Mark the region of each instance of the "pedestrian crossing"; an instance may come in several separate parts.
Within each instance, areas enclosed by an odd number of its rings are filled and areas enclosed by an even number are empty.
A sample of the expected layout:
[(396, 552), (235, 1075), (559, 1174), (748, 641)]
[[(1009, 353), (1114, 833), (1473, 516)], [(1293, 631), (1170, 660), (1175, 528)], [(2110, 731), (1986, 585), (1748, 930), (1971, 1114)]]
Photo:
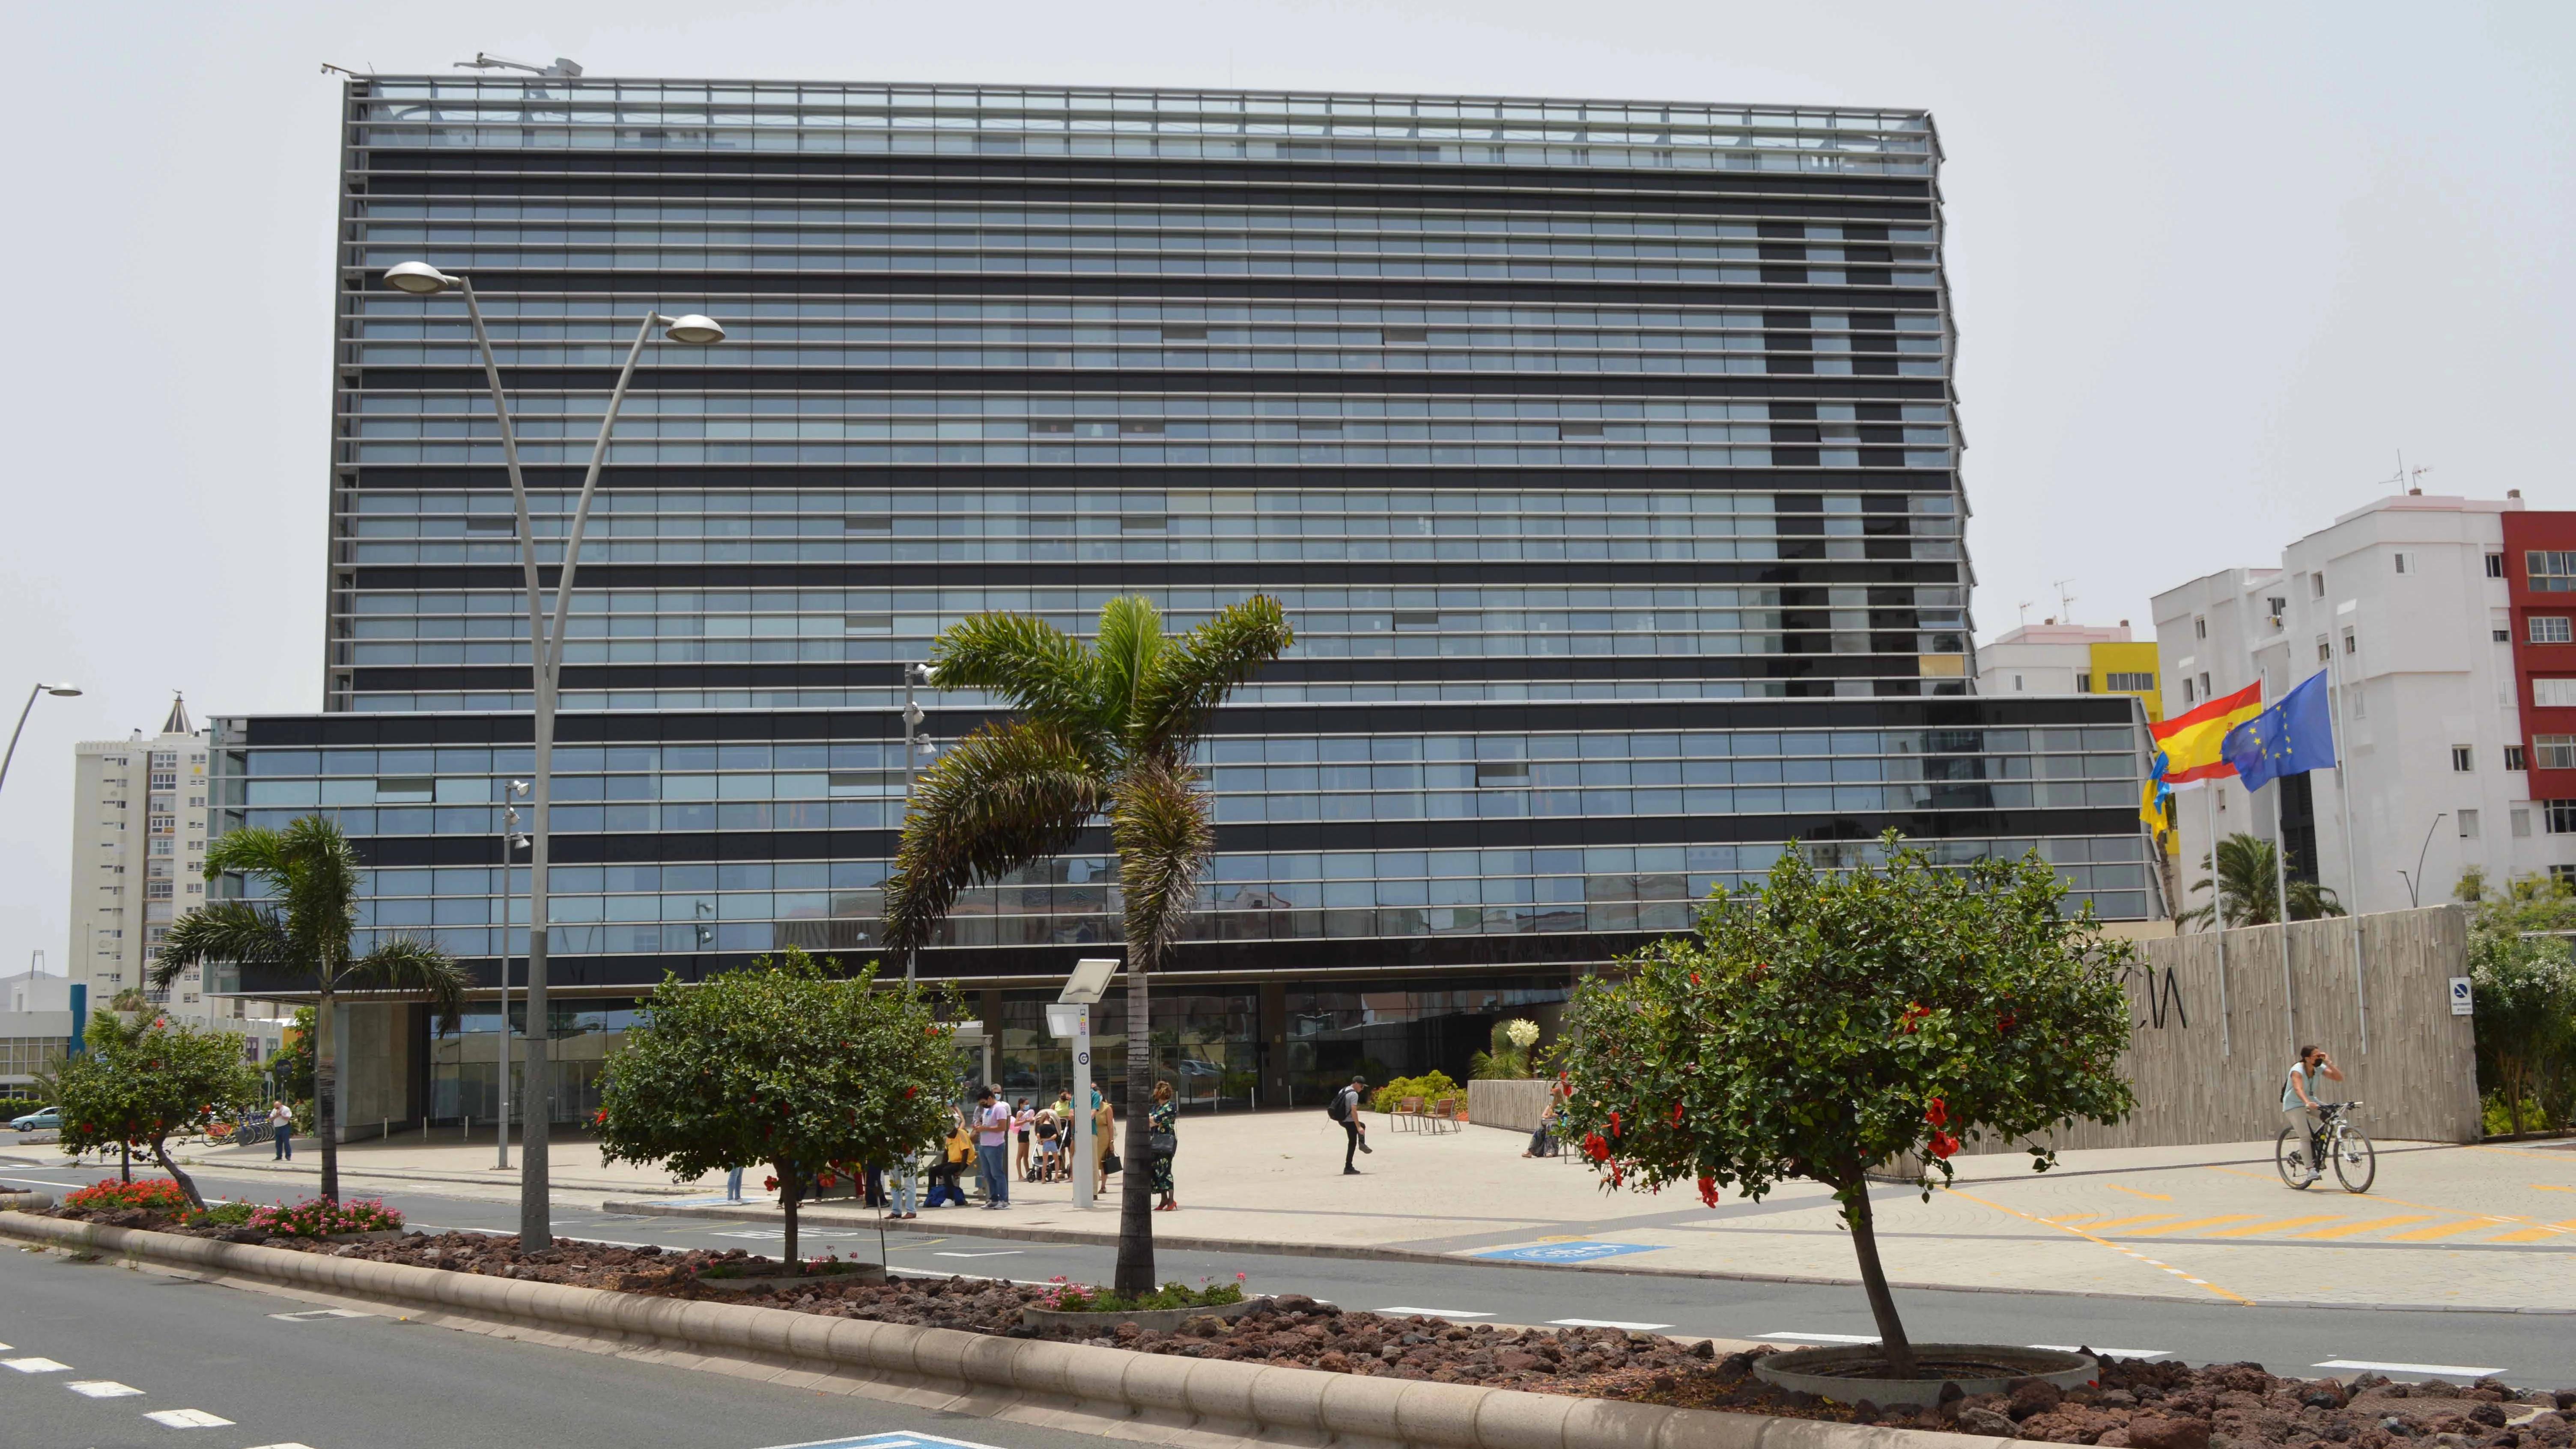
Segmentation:
[(2080, 1213), (2045, 1219), (2053, 1225), (2111, 1238), (2182, 1238), (2219, 1241), (2277, 1238), (2304, 1241), (2415, 1243), (2535, 1243), (2556, 1241), (2576, 1245), (2576, 1219), (2541, 1224), (2498, 1215), (2423, 1212), (2380, 1216), (2354, 1216), (2325, 1213), (2278, 1217), (2262, 1214), (2189, 1215), (2170, 1213), (2110, 1215), (2102, 1213)]

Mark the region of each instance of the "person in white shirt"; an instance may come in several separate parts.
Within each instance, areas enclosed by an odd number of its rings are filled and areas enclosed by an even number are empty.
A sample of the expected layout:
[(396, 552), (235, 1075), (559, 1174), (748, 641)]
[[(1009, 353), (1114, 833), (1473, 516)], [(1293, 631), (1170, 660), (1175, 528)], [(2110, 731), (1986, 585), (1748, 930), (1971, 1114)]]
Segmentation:
[(979, 1091), (976, 1119), (976, 1139), (980, 1171), (987, 1198), (985, 1206), (988, 1210), (1009, 1208), (1009, 1170), (1008, 1145), (1012, 1130), (1013, 1115), (1009, 1107), (999, 1102), (993, 1089), (988, 1086)]
[(2316, 1134), (2321, 1122), (2316, 1110), (2319, 1104), (2314, 1089), (2319, 1077), (2338, 1082), (2344, 1081), (2344, 1075), (2324, 1050), (2313, 1045), (2300, 1047), (2298, 1058), (2290, 1067), (2286, 1076), (2280, 1106), (2285, 1124), (2301, 1132), (2308, 1143), (2304, 1156), (2306, 1174), (2311, 1181), (2323, 1174)]
[(282, 1100), (276, 1100), (267, 1119), (272, 1132), (275, 1147), (274, 1160), (292, 1160), (292, 1112)]

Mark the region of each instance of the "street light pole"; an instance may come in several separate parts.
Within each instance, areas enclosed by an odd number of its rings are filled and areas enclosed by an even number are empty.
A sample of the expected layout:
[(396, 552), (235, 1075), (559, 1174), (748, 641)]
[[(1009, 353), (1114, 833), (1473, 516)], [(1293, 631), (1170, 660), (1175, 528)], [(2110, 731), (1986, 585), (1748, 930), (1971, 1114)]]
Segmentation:
[[(528, 844), (528, 837), (518, 831), (519, 815), (514, 804), (505, 804), (504, 858), (501, 868), (502, 920), (500, 924), (502, 950), (499, 975), (498, 1070), (497, 1154), (496, 1171), (509, 1169), (510, 1070), (510, 1023), (508, 1015), (510, 949), (508, 941), (511, 861), (514, 852)], [(507, 786), (510, 798), (528, 799), (532, 782), (512, 779)]]
[(0, 754), (0, 784), (4, 784), (8, 768), (34, 703), (40, 694), (68, 697), (79, 696), (82, 692), (77, 686), (67, 682), (48, 684), (40, 682), (32, 686), (12, 734), (5, 754)]
[(417, 261), (397, 264), (384, 275), (388, 286), (421, 297), (452, 290), (461, 293), (492, 397), (522, 548), (532, 669), (533, 768), (530, 779), (530, 923), (525, 1004), (530, 1027), (523, 1051), (524, 1075), (520, 1241), (524, 1247), (551, 1246), (549, 1146), (552, 1099), (547, 981), (551, 769), (562, 651), (581, 543), (612, 433), (642, 351), (658, 323), (669, 341), (706, 346), (723, 340), (723, 327), (701, 314), (668, 317), (648, 309), (613, 386), (567, 534), (551, 618), (546, 614), (537, 546), (513, 428), (494, 353), (471, 281)]
[[(924, 714), (914, 698), (916, 685), (931, 685), (935, 680), (935, 671), (931, 666), (915, 662), (904, 665), (902, 673), (905, 695), (902, 717), (903, 729), (903, 765), (905, 777), (903, 804), (907, 816), (917, 772), (918, 756), (916, 733)], [(914, 986), (916, 979), (917, 949), (908, 946), (905, 959), (905, 980), (907, 987)]]

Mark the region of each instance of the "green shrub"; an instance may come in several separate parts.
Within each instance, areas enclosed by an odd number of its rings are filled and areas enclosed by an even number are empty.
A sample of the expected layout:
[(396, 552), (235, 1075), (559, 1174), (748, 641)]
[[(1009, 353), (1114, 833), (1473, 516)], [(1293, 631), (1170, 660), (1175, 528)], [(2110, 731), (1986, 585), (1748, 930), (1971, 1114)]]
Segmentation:
[(282, 1204), (253, 1208), (244, 1220), (247, 1226), (268, 1231), (275, 1236), (317, 1238), (339, 1235), (401, 1229), (403, 1215), (375, 1200), (337, 1201), (315, 1197), (290, 1206)]
[(1375, 1091), (1370, 1104), (1373, 1111), (1392, 1112), (1401, 1100), (1408, 1097), (1419, 1097), (1425, 1110), (1443, 1098), (1464, 1100), (1466, 1094), (1460, 1084), (1437, 1070), (1421, 1076), (1395, 1079)]
[(240, 1226), (249, 1223), (253, 1212), (253, 1206), (246, 1202), (222, 1202), (190, 1215), (186, 1221), (193, 1226)]
[(1196, 1290), (1177, 1282), (1166, 1283), (1160, 1290), (1138, 1295), (1123, 1295), (1108, 1289), (1071, 1283), (1061, 1277), (1055, 1278), (1035, 1306), (1043, 1309), (1071, 1312), (1127, 1313), (1190, 1307), (1217, 1307), (1242, 1302), (1244, 1275), (1238, 1273), (1234, 1283), (1214, 1284), (1205, 1279)]

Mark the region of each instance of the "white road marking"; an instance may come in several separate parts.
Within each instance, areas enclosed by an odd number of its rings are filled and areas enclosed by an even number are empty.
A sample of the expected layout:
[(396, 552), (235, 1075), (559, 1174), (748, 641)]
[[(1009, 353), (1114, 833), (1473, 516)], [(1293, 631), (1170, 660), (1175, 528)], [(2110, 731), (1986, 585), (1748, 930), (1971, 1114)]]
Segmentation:
[(35, 1374), (68, 1371), (69, 1366), (48, 1358), (38, 1357), (25, 1357), (0, 1361), (0, 1365), (25, 1374)]
[(1776, 1332), (1753, 1336), (1759, 1341), (1787, 1341), (1863, 1345), (1879, 1343), (1880, 1339), (1874, 1335), (1851, 1335), (1797, 1332)]
[(65, 1386), (72, 1391), (92, 1398), (103, 1398), (142, 1395), (144, 1391), (110, 1380), (70, 1382)]
[[(872, 1233), (804, 1228), (799, 1233), (800, 1241), (807, 1239), (826, 1240), (850, 1240), (873, 1237)], [(759, 1228), (755, 1229), (714, 1232), (713, 1236), (748, 1239), (784, 1239), (784, 1228), (776, 1229)]]
[[(2090, 1349), (2095, 1355), (2121, 1358), (2152, 1359), (2167, 1356), (2170, 1351), (2104, 1347)], [(2033, 1344), (2031, 1348), (2065, 1352), (2082, 1352), (2084, 1345), (2059, 1345)]]
[(957, 1258), (979, 1258), (1022, 1255), (1022, 1250), (997, 1250), (993, 1251), (964, 1252), (960, 1251), (935, 1251), (934, 1256)]
[(2503, 1372), (2502, 1368), (2448, 1365), (2339, 1360), (2317, 1363), (2314, 1367), (2334, 1369), (2359, 1370), (2388, 1373), (2411, 1373), (2471, 1377), (2483, 1377)]
[(280, 1443), (258, 1446), (253, 1446), (253, 1449), (310, 1449), (312, 1447), (299, 1442), (289, 1441)]
[[(882, 1446), (886, 1449), (910, 1449), (914, 1446), (937, 1446), (941, 1449), (997, 1449), (995, 1446), (938, 1435), (900, 1431), (888, 1431), (859, 1436), (773, 1447), (773, 1449), (868, 1449), (872, 1446)], [(272, 1446), (272, 1449), (301, 1449), (301, 1446)]]
[(303, 1311), (271, 1314), (266, 1316), (276, 1320), (292, 1322), (308, 1322), (332, 1319), (355, 1319), (377, 1316), (370, 1313), (352, 1310), (334, 1309), (318, 1309)]
[(1398, 1305), (1373, 1310), (1380, 1314), (1435, 1317), (1454, 1319), (1492, 1317), (1493, 1313), (1432, 1307)]
[(144, 1417), (163, 1426), (173, 1428), (230, 1426), (235, 1422), (204, 1411), (190, 1409), (178, 1409), (146, 1413)]
[(1611, 1329), (1634, 1331), (1650, 1331), (1670, 1327), (1670, 1324), (1569, 1318), (1549, 1321), (1552, 1326)]

